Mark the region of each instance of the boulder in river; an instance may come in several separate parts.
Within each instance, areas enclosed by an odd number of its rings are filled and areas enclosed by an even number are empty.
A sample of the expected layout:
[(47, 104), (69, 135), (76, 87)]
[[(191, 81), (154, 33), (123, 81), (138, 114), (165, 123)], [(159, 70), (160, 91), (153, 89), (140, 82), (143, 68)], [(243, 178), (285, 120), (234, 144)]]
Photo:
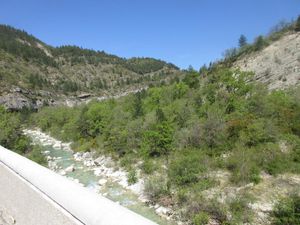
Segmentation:
[(74, 172), (75, 170), (75, 168), (73, 164), (71, 165), (64, 170), (67, 172)]
[(102, 186), (107, 183), (107, 180), (105, 179), (100, 179), (98, 182), (100, 186)]

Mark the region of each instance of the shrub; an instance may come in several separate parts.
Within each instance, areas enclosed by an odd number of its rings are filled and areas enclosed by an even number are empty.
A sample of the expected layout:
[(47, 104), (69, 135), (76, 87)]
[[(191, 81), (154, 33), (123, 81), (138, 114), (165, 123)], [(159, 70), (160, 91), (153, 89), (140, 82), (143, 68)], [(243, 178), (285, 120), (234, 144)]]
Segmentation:
[(153, 163), (150, 159), (145, 159), (143, 163), (141, 169), (142, 167), (143, 172), (147, 174), (152, 174), (154, 172), (155, 168), (155, 167)]
[(230, 224), (239, 224), (242, 222), (243, 224), (251, 222), (253, 213), (252, 212), (249, 206), (249, 203), (252, 199), (252, 197), (246, 194), (238, 194), (234, 199), (229, 202), (229, 208), (231, 215)]
[(300, 16), (298, 16), (295, 26), (295, 31), (298, 32), (300, 31)]
[(300, 196), (295, 194), (289, 197), (285, 198), (284, 198), (277, 203), (274, 210), (271, 215), (272, 215), (272, 225), (299, 225), (300, 223)]
[(0, 145), (1, 145), (13, 151), (15, 151), (20, 154), (24, 154), (29, 150), (30, 142), (29, 138), (25, 137), (22, 132), (21, 122), (20, 118), (18, 114), (6, 112), (4, 108), (0, 105)]
[(193, 224), (196, 225), (206, 225), (209, 221), (209, 216), (208, 214), (204, 212), (199, 212), (201, 213), (196, 214), (193, 219)]
[(154, 175), (150, 177), (145, 181), (145, 187), (144, 191), (149, 198), (150, 196), (150, 199), (156, 200), (165, 195), (166, 195), (170, 194), (169, 187), (166, 177), (159, 175)]
[(188, 190), (184, 188), (180, 188), (176, 193), (176, 196), (177, 202), (180, 206), (181, 205), (186, 202), (187, 202), (188, 198), (188, 192), (189, 192)]
[(47, 165), (47, 161), (45, 157), (42, 153), (42, 150), (40, 146), (36, 145), (32, 147), (30, 152), (26, 155), (29, 159), (41, 165), (45, 166)]
[(249, 124), (246, 129), (242, 130), (240, 134), (241, 141), (250, 147), (251, 146), (256, 146), (259, 144), (266, 142), (271, 142), (275, 140), (276, 138), (276, 129), (273, 125), (271, 121), (264, 119), (258, 119)]
[(191, 195), (189, 200), (187, 201), (189, 202), (188, 209), (188, 214), (191, 215), (196, 215), (200, 213), (205, 213), (215, 219), (220, 223), (218, 224), (227, 224), (227, 215), (228, 213), (226, 208), (223, 203), (221, 203), (217, 200), (215, 198), (207, 200), (203, 196), (198, 193), (194, 194), (196, 195)]
[(199, 159), (199, 154), (191, 153), (190, 154), (184, 155), (180, 155), (176, 158), (171, 161), (168, 172), (168, 176), (171, 183), (178, 185), (184, 185), (197, 182), (200, 171), (201, 172), (205, 171), (205, 168), (203, 164), (201, 164), (202, 159), (200, 157)]
[(138, 180), (137, 176), (136, 171), (135, 169), (131, 169), (128, 174), (127, 176), (127, 180), (128, 184), (132, 185), (130, 184), (135, 184)]
[(254, 44), (254, 48), (257, 52), (258, 51), (265, 47), (267, 43), (266, 42), (266, 41), (263, 36), (258, 36), (255, 41)]
[(168, 155), (171, 150), (172, 146), (171, 145), (173, 141), (173, 129), (171, 125), (171, 124), (166, 121), (163, 122), (158, 124), (154, 127), (154, 129), (149, 130), (144, 133), (144, 143), (146, 151), (148, 155), (153, 156)]
[(231, 177), (231, 181), (234, 183), (239, 184), (243, 184), (251, 182), (256, 183), (260, 182), (260, 170), (257, 164), (257, 161), (255, 157), (255, 153), (253, 149), (249, 149), (241, 147), (237, 147), (241, 149), (239, 149), (234, 152), (228, 159), (227, 164), (227, 168), (232, 172)]

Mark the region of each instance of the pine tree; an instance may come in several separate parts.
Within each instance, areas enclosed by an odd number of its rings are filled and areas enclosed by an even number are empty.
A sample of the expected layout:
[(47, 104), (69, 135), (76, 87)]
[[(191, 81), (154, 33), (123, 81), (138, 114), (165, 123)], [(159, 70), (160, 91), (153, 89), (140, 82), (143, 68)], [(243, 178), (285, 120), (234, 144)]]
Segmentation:
[(295, 31), (299, 32), (300, 30), (300, 14), (297, 19), (295, 27)]
[(255, 41), (254, 46), (256, 51), (261, 50), (265, 45), (266, 44), (264, 39), (263, 36), (260, 35), (260, 37), (259, 35)]
[(245, 35), (242, 34), (240, 37), (238, 43), (239, 41), (239, 47), (241, 48), (247, 45), (247, 37), (246, 39)]

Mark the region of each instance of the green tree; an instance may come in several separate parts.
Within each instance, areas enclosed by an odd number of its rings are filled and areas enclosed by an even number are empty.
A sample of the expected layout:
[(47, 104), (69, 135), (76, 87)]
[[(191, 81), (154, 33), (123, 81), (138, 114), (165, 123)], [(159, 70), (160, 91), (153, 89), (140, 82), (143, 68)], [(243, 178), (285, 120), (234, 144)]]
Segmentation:
[(254, 47), (256, 51), (258, 51), (262, 49), (265, 45), (266, 43), (264, 37), (260, 35), (260, 36), (257, 37), (254, 43)]
[(29, 150), (30, 142), (28, 138), (22, 134), (21, 123), (20, 118), (17, 114), (6, 112), (4, 108), (0, 105), (0, 145), (1, 145), (9, 149), (18, 153), (23, 154), (27, 152)]
[(239, 45), (240, 49), (241, 48), (247, 45), (247, 40), (246, 36), (242, 34), (239, 39), (238, 41)]
[(142, 103), (142, 94), (141, 92), (137, 92), (134, 96), (133, 105), (133, 117), (136, 118), (137, 118), (144, 115)]
[(190, 68), (185, 77), (183, 80), (183, 82), (189, 86), (191, 88), (195, 89), (199, 87), (199, 77), (200, 77), (199, 73), (191, 68)]
[(295, 27), (295, 31), (299, 32), (300, 30), (300, 15), (299, 15), (296, 22)]
[(146, 131), (144, 134), (144, 139), (146, 151), (150, 156), (157, 156), (164, 155), (168, 156), (172, 148), (173, 136), (173, 129), (171, 125), (166, 121), (163, 121), (163, 122), (155, 126), (154, 129)]

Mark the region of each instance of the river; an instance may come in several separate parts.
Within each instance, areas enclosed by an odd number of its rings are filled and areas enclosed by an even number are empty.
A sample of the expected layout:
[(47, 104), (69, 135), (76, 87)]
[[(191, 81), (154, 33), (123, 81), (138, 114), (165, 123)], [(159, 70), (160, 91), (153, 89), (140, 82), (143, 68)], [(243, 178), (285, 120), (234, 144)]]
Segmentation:
[[(135, 190), (140, 188), (138, 183), (131, 189), (121, 184), (125, 182), (124, 172), (120, 171), (116, 171), (112, 168), (110, 168), (105, 165), (90, 165), (88, 160), (84, 159), (81, 154), (81, 158), (77, 157), (70, 148), (70, 143), (63, 143), (38, 130), (25, 130), (24, 133), (31, 138), (34, 144), (41, 146), (42, 152), (48, 160), (48, 168), (68, 178), (93, 191), (98, 193), (139, 214), (161, 225), (172, 225), (176, 223), (169, 221), (166, 216), (162, 216), (157, 213), (166, 209), (158, 205), (154, 206), (150, 206), (146, 204), (144, 199), (139, 196)], [(102, 162), (107, 164), (112, 163), (109, 159), (103, 157)]]

